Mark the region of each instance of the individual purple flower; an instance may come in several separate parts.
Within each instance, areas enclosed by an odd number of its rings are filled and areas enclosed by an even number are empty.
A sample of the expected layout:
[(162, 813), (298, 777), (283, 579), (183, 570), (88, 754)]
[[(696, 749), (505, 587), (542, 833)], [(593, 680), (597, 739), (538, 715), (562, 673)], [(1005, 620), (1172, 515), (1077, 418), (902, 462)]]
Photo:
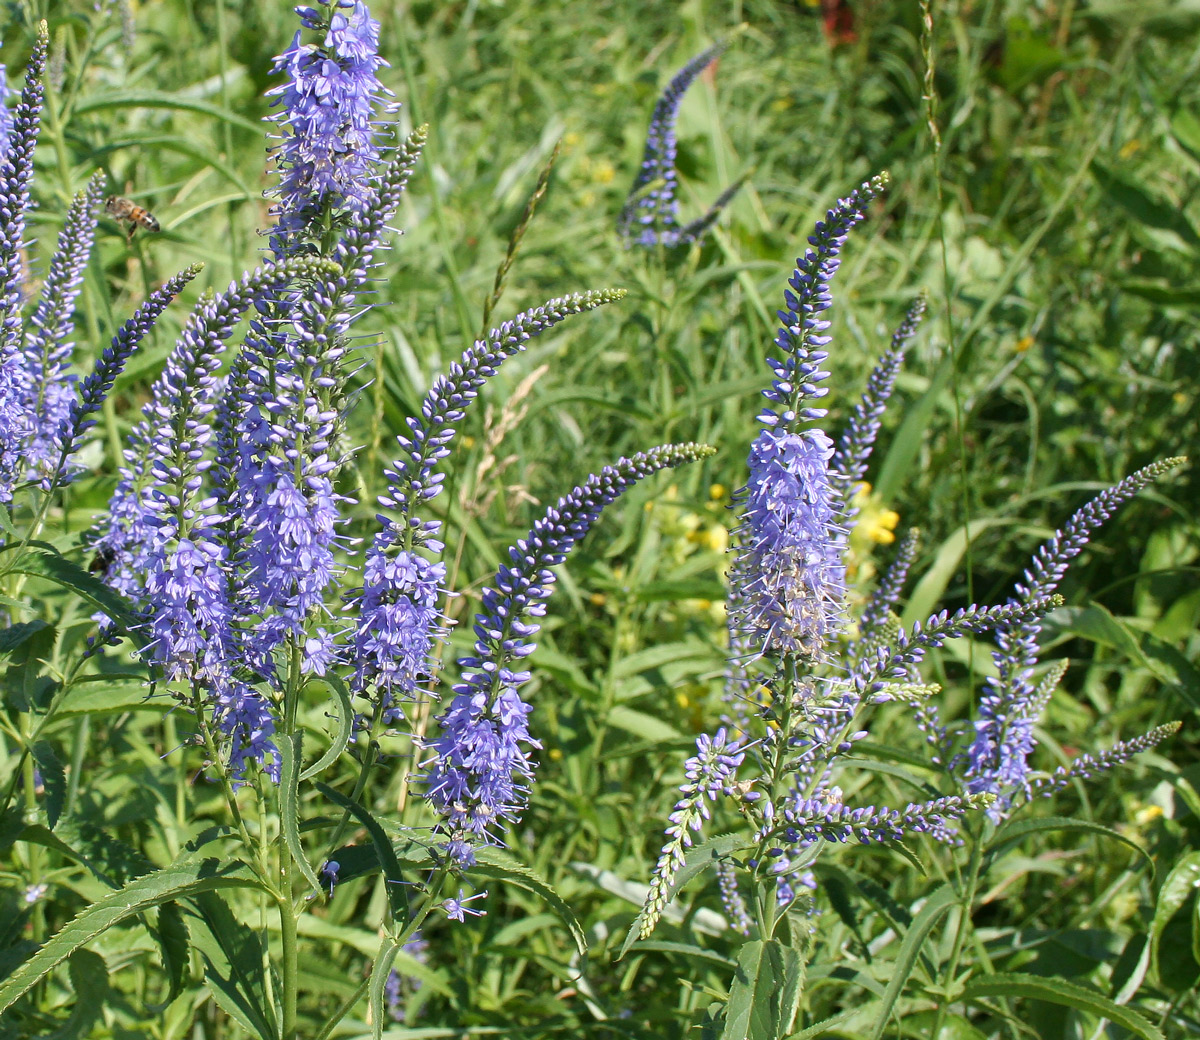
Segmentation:
[(484, 891), (478, 892), (469, 897), (463, 898), (464, 892), (460, 889), (457, 897), (448, 898), (442, 902), (441, 907), (446, 914), (448, 919), (464, 923), (465, 915), (478, 916), (485, 916), (487, 911), (468, 907), (467, 904), (477, 899), (486, 898), (488, 892)]
[(29, 191), (43, 98), (42, 77), (45, 68), (49, 34), (44, 20), (38, 26), (36, 42), (26, 69), (24, 88), (14, 111), (7, 139), (7, 151), (0, 163), (0, 502), (10, 502), (16, 482), (24, 475), (24, 448), (36, 427), (28, 405), (28, 382), (22, 340), (23, 271), (22, 252), (25, 245), (26, 214), (31, 205)]
[(819, 428), (792, 434), (780, 429), (762, 430), (751, 448), (739, 539), (742, 549), (730, 576), (739, 593), (734, 624), (761, 650), (786, 653), (814, 659), (821, 657), (826, 643), (841, 626), (845, 573), (839, 538), (841, 531), (827, 467), (834, 445)]
[(362, 213), (375, 199), (373, 176), (380, 154), (375, 126), (376, 110), (385, 92), (375, 73), (387, 63), (378, 56), (379, 25), (361, 0), (319, 0), (320, 7), (297, 8), (306, 27), (325, 32), (322, 43), (303, 43), (298, 30), (290, 47), (275, 59), (274, 71), (285, 73), (288, 81), (268, 93), (282, 109), (275, 118), (282, 130), (282, 141), (275, 155), (281, 174), (274, 214), (278, 220), (271, 243), (279, 256), (291, 252), (298, 236), (325, 214)]
[[(964, 758), (956, 764), (962, 767), (967, 792), (989, 792), (999, 796), (990, 813), (996, 820), (1003, 816), (1016, 793), (1030, 794), (1028, 759), (1035, 746), (1033, 727), (1046, 702), (1031, 679), (1038, 655), (1038, 637), (1042, 627), (1036, 614), (997, 631), (998, 650), (993, 653), (998, 675), (988, 679), (974, 726), (974, 737)], [(1068, 523), (1039, 549), (1031, 566), (1016, 588), (1013, 603), (1028, 603), (1055, 591), (1071, 560), (1081, 552), (1095, 530), (1112, 516), (1119, 506), (1183, 459), (1173, 458), (1151, 464), (1104, 491), (1072, 516)]]
[(522, 700), (517, 690), (531, 677), (519, 664), (536, 649), (532, 638), (541, 626), (531, 619), (543, 616), (556, 578), (551, 568), (562, 562), (607, 506), (633, 484), (660, 469), (707, 457), (712, 450), (694, 444), (667, 445), (617, 461), (559, 500), (508, 553), (511, 564), (500, 567), (493, 587), (483, 589), (481, 612), (476, 615), (474, 654), (458, 659), (463, 679), (453, 687), (454, 700), (438, 720), (442, 732), (426, 743), (434, 753), (424, 777), (426, 796), (441, 819), (438, 828), (446, 837), (445, 849), (459, 866), (473, 863), (472, 843), (498, 843), (498, 827), (519, 817), (534, 770), (528, 751), (541, 746), (528, 732), (527, 717), (532, 708)]
[(70, 208), (25, 338), (27, 393), (26, 408), (34, 424), (31, 441), (26, 449), (26, 458), (48, 491), (59, 450), (58, 433), (76, 398), (75, 389), (76, 377), (67, 373), (71, 361), (73, 344), (69, 339), (73, 327), (74, 305), (82, 286), (84, 270), (90, 253), (100, 205), (106, 189), (104, 175), (99, 173), (92, 177), (85, 192), (77, 193)]
[(618, 230), (627, 247), (635, 245), (648, 248), (659, 244), (668, 247), (690, 244), (700, 239), (743, 184), (742, 178), (725, 190), (709, 210), (700, 218), (682, 227), (678, 223), (678, 174), (676, 169), (677, 141), (675, 125), (683, 96), (699, 74), (719, 58), (726, 48), (726, 43), (719, 43), (693, 58), (674, 76), (656, 104), (650, 121), (642, 163), (618, 220)]

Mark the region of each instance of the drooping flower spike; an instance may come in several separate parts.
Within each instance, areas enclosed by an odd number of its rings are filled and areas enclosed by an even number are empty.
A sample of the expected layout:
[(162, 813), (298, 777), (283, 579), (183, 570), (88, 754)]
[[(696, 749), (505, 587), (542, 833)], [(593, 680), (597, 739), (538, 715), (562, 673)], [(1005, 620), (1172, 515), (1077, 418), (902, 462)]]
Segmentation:
[(474, 655), (459, 658), (462, 680), (453, 687), (454, 700), (437, 720), (442, 732), (426, 744), (434, 753), (424, 777), (426, 796), (440, 819), (438, 829), (445, 837), (444, 849), (454, 863), (465, 867), (474, 861), (473, 845), (499, 843), (499, 827), (520, 817), (534, 769), (528, 751), (541, 746), (529, 733), (527, 717), (531, 709), (517, 691), (531, 676), (519, 664), (536, 649), (532, 638), (541, 626), (533, 619), (543, 616), (556, 578), (551, 568), (562, 562), (607, 506), (632, 485), (656, 471), (709, 456), (714, 450), (695, 444), (667, 445), (617, 461), (560, 499), (508, 553), (511, 564), (500, 567), (493, 586), (483, 590), (481, 612), (476, 615)]
[[(963, 771), (965, 789), (970, 792), (989, 792), (998, 796), (991, 815), (999, 820), (1011, 805), (1015, 794), (1031, 794), (1028, 758), (1036, 745), (1032, 729), (1047, 701), (1033, 681), (1041, 623), (1036, 616), (1001, 629), (996, 636), (999, 649), (992, 654), (999, 674), (988, 679), (974, 726), (974, 736), (965, 756), (956, 763)], [(1017, 585), (1013, 602), (1027, 603), (1056, 589), (1072, 559), (1082, 551), (1094, 531), (1114, 514), (1118, 507), (1164, 473), (1184, 462), (1183, 458), (1171, 458), (1151, 464), (1104, 491), (1072, 516), (1064, 527), (1040, 547), (1022, 583)]]
[(675, 124), (683, 97), (697, 76), (720, 57), (728, 44), (721, 42), (694, 57), (674, 76), (656, 104), (649, 125), (642, 163), (618, 220), (618, 230), (626, 246), (652, 247), (658, 245), (669, 247), (687, 245), (699, 240), (744, 183), (743, 177), (726, 189), (703, 216), (681, 228), (678, 217), (678, 174), (676, 168), (677, 142)]
[(603, 290), (552, 300), (507, 322), (465, 351), (446, 376), (439, 377), (423, 400), (420, 416), (408, 419), (409, 434), (397, 438), (404, 455), (385, 472), (390, 484), (379, 504), (396, 515), (378, 514), (380, 529), (367, 555), (361, 592), (356, 595), (357, 617), (353, 649), (354, 676), (350, 688), (363, 695), (374, 686), (391, 723), (402, 711), (397, 701), (411, 697), (431, 675), (432, 648), (441, 634), (438, 608), (445, 578), (445, 565), (428, 559), (417, 550), (440, 552), (440, 522), (422, 520), (417, 511), (441, 492), (443, 476), (434, 472), (436, 464), (449, 453), (448, 444), (480, 389), (506, 359), (523, 350), (527, 341), (570, 316), (622, 298), (624, 291)]

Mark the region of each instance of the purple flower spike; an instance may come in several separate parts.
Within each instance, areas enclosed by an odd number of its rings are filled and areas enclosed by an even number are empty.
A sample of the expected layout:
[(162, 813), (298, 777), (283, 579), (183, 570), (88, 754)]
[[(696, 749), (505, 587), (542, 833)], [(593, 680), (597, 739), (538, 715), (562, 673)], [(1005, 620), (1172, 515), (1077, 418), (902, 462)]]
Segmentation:
[(736, 626), (762, 650), (783, 652), (816, 659), (822, 657), (825, 644), (841, 626), (845, 570), (840, 551), (841, 528), (837, 521), (827, 466), (834, 444), (817, 428), (799, 434), (770, 429), (761, 431), (751, 448), (749, 481), (744, 493), (743, 521), (738, 540), (744, 546), (731, 575), (731, 584), (737, 585)]
[(51, 473), (59, 452), (58, 434), (75, 398), (76, 377), (66, 374), (72, 355), (73, 344), (69, 339), (73, 325), (74, 305), (82, 286), (84, 269), (91, 249), (100, 206), (106, 190), (104, 175), (99, 172), (90, 179), (87, 190), (76, 195), (70, 208), (37, 305), (30, 321), (32, 327), (25, 337), (26, 370), (28, 382), (26, 407), (36, 425), (27, 452), (27, 460), (49, 489)]
[(371, 176), (380, 156), (375, 127), (375, 111), (385, 92), (375, 72), (387, 64), (378, 54), (379, 25), (361, 0), (350, 3), (319, 0), (320, 6), (298, 9), (307, 28), (326, 31), (322, 43), (302, 43), (299, 30), (289, 48), (275, 59), (274, 71), (286, 73), (287, 83), (268, 92), (283, 109), (275, 118), (284, 134), (275, 158), (282, 175), (274, 214), (278, 219), (271, 242), (278, 257), (291, 253), (297, 237), (326, 214), (361, 213), (369, 208), (375, 197)]
[(635, 245), (648, 248), (658, 245), (671, 247), (690, 244), (700, 239), (743, 184), (744, 177), (723, 192), (710, 209), (700, 218), (680, 228), (678, 218), (678, 174), (676, 168), (677, 142), (675, 125), (683, 96), (699, 74), (719, 58), (728, 45), (723, 41), (694, 57), (675, 75), (657, 102), (649, 125), (642, 164), (618, 220), (618, 230), (627, 247)]
[(78, 397), (71, 403), (68, 413), (58, 431), (57, 440), (60, 446), (60, 460), (51, 481), (52, 486), (62, 481), (67, 460), (78, 450), (82, 436), (94, 425), (95, 419), (88, 418), (99, 410), (129, 358), (166, 308), (202, 269), (203, 264), (194, 264), (169, 280), (151, 294), (130, 319), (123, 324), (90, 373), (80, 385)]
[[(972, 793), (989, 792), (999, 796), (990, 813), (997, 821), (1004, 815), (1016, 793), (1029, 794), (1029, 757), (1035, 746), (1033, 726), (1045, 705), (1032, 681), (1041, 627), (1039, 615), (1031, 615), (997, 631), (998, 650), (993, 653), (999, 676), (989, 679), (980, 703), (973, 741), (965, 755), (965, 789)], [(1027, 604), (1054, 592), (1070, 561), (1083, 550), (1093, 532), (1113, 515), (1118, 507), (1154, 480), (1184, 460), (1175, 457), (1149, 465), (1107, 489), (1072, 516), (1068, 523), (1039, 549), (1011, 604)]]
[(804, 257), (798, 259), (794, 273), (784, 294), (786, 309), (777, 312), (782, 324), (774, 343), (784, 354), (783, 360), (769, 358), (768, 362), (775, 374), (773, 384), (762, 394), (779, 409), (765, 408), (758, 418), (764, 425), (792, 427), (798, 422), (825, 418), (826, 409), (810, 408), (799, 411), (802, 399), (823, 397), (827, 391), (817, 385), (829, 376), (820, 367), (829, 356), (822, 348), (831, 341), (824, 333), (831, 323), (817, 316), (833, 304), (829, 286), (840, 265), (839, 252), (849, 233), (864, 217), (869, 203), (883, 192), (889, 177), (883, 173), (862, 185), (828, 211), (825, 220), (817, 223)]
[(30, 206), (29, 187), (33, 169), (33, 154), (39, 132), (43, 93), (41, 78), (45, 69), (48, 45), (48, 33), (46, 21), (38, 24), (37, 39), (26, 70), (24, 87), (14, 112), (7, 138), (7, 151), (0, 163), (0, 502), (10, 501), (15, 483), (21, 477), (24, 464), (22, 447), (33, 434), (34, 422), (28, 410), (28, 382), (22, 345), (21, 312), (23, 300), (23, 271), (21, 252), (25, 244), (26, 213)]
[(521, 699), (517, 690), (531, 675), (518, 664), (536, 649), (532, 639), (541, 626), (530, 619), (543, 616), (555, 579), (552, 569), (586, 533), (605, 507), (636, 482), (658, 470), (712, 455), (712, 449), (692, 444), (669, 445), (617, 461), (559, 500), (509, 552), (511, 563), (498, 571), (494, 586), (482, 592), (483, 612), (476, 615), (474, 655), (458, 659), (463, 681), (454, 686), (455, 699), (438, 720), (443, 733), (427, 743), (435, 755), (425, 776), (426, 796), (442, 820), (438, 828), (447, 836), (446, 851), (461, 866), (473, 864), (472, 843), (498, 844), (497, 829), (505, 822), (519, 818), (534, 770), (526, 749), (541, 747), (529, 734), (526, 718), (532, 708)]
[(9, 138), (13, 127), (13, 118), (12, 113), (8, 106), (8, 102), (12, 95), (12, 91), (7, 82), (7, 70), (5, 64), (0, 64), (0, 162), (7, 156)]

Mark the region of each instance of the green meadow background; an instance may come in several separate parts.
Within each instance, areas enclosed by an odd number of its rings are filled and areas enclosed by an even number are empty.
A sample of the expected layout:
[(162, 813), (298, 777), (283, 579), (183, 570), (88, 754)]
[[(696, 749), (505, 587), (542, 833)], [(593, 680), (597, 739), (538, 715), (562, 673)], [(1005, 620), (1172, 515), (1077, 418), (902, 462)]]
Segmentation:
[[(530, 810), (509, 838), (513, 854), (545, 875), (578, 915), (593, 949), (582, 962), (557, 918), (527, 891), (494, 886), (486, 917), (427, 928), (428, 960), (403, 1012), (413, 1030), (474, 1026), (505, 1036), (668, 1036), (726, 985), (737, 946), (692, 910), (720, 908), (714, 884), (692, 887), (655, 938), (680, 944), (613, 961), (659, 847), (689, 746), (721, 717), (723, 554), (786, 280), (812, 226), (836, 198), (883, 169), (892, 188), (846, 245), (834, 292), (830, 427), (838, 427), (912, 297), (925, 290), (930, 313), (902, 374), (871, 472), (870, 519), (923, 534), (905, 617), (1006, 598), (1035, 547), (1094, 493), (1156, 459), (1197, 450), (1200, 304), (1200, 6), (1189, 2), (937, 2), (929, 32), (917, 2), (850, 0), (839, 28), (803, 2), (511, 2), (374, 3), (400, 132), (428, 122), (431, 133), (366, 316), (349, 439), (359, 447), (341, 490), (357, 500), (348, 534), (368, 537), (395, 435), (433, 379), (485, 328), (484, 305), (528, 199), (557, 142), (561, 153), (490, 322), (572, 291), (622, 285), (629, 296), (535, 340), (488, 385), (456, 451), (444, 509), (457, 617), (470, 618), (474, 592), (546, 504), (609, 460), (672, 439), (717, 445), (715, 458), (646, 482), (611, 509), (565, 567), (535, 658), (533, 729), (544, 745)], [(1149, 861), (1099, 837), (1034, 838), (1013, 846), (991, 872), (970, 963), (1056, 975), (1113, 995), (1137, 975), (1132, 999), (1172, 1037), (1196, 1035), (1200, 939), (1194, 890), (1164, 881), (1200, 853), (1196, 710), (1200, 706), (1197, 478), (1188, 467), (1127, 505), (1074, 566), (1044, 637), (1073, 664), (1039, 731), (1041, 769), (1179, 717), (1182, 733), (1132, 766), (1034, 808), (1098, 819), (1145, 847)], [(152, 0), (99, 15), (87, 2), (7, 3), (0, 14), (10, 84), (26, 61), (36, 19), (49, 18), (56, 70), (37, 160), (34, 260), (48, 254), (70, 197), (95, 170), (158, 217), (163, 232), (133, 237), (104, 218), (80, 307), (79, 360), (85, 364), (150, 288), (197, 259), (207, 265), (188, 295), (223, 286), (264, 257), (270, 65), (299, 25), (286, 2)], [(87, 734), (73, 775), (90, 778), (74, 804), (110, 837), (159, 861), (222, 811), (193, 750), (173, 755), (187, 722), (156, 709), (64, 720)], [(720, 38), (732, 41), (722, 59), (686, 95), (678, 125), (683, 217), (695, 217), (737, 176), (748, 181), (701, 247), (665, 255), (625, 252), (614, 230), (657, 94), (686, 60)], [(806, 991), (813, 1022), (887, 983), (889, 919), (830, 877)], [(161, 989), (150, 941), (122, 931), (105, 950), (125, 966), (96, 1036), (224, 1036), (211, 1001), (147, 1013)], [(74, 485), (64, 520), (81, 533), (112, 492), (119, 447), (185, 315), (177, 304), (119, 382), (89, 455), (97, 474)], [(315, 915), (334, 952), (306, 960), (307, 984), (327, 1012), (356, 985), (376, 943), (379, 888), (347, 884)], [(961, 639), (930, 660), (950, 718), (968, 718), (989, 649)], [(953, 1036), (1090, 1036), (1094, 1028), (1060, 1007), (1033, 1001)], [(911, 907), (929, 880), (884, 851), (852, 848), (828, 855)], [(864, 581), (889, 558), (887, 535), (858, 536), (854, 564)], [(917, 984), (893, 1034), (923, 1037), (930, 997)], [(865, 768), (855, 798), (904, 799), (886, 773)], [(885, 716), (871, 744), (917, 747), (900, 715)], [(51, 929), (77, 912), (88, 894), (63, 888), (47, 911)], [(380, 808), (407, 800), (400, 764), (373, 794)]]

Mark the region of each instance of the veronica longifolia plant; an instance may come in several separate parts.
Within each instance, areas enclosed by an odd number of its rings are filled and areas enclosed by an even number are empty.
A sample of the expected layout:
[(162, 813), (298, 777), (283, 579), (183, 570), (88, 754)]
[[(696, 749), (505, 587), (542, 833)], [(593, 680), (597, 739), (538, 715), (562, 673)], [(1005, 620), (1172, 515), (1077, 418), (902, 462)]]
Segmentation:
[[(390, 908), (374, 973), (377, 1022), (392, 961), (434, 909), (457, 921), (482, 912), (456, 881), (487, 845), (499, 845), (524, 809), (538, 745), (522, 690), (557, 567), (614, 499), (650, 474), (711, 454), (703, 445), (667, 445), (615, 461), (558, 500), (505, 555), (505, 563), (482, 592), (472, 651), (461, 657), (440, 707), (447, 574), (441, 518), (433, 511), (452, 439), (488, 380), (532, 339), (568, 318), (617, 300), (623, 292), (604, 289), (553, 299), (491, 329), (435, 382), (401, 434), (368, 542), (346, 536), (352, 493), (343, 473), (355, 449), (345, 433), (360, 350), (354, 324), (371, 309), (375, 268), (425, 139), (424, 127), (399, 140), (379, 79), (378, 27), (364, 2), (323, 1), (297, 9), (302, 27), (274, 66), (285, 82), (270, 92), (277, 104), (270, 258), (220, 293), (206, 292), (190, 315), (129, 436), (107, 515), (88, 540), (114, 596), (76, 567), (75, 584), (111, 613), (100, 641), (115, 645), (130, 635), (156, 689), (189, 711), (208, 775), (220, 783), (237, 845), (230, 855), (241, 883), (259, 889), (278, 912), (281, 945), (278, 1035), (297, 1034), (299, 916), (309, 902), (363, 868), (363, 847), (342, 845), (351, 820), (370, 820), (372, 868), (387, 875)], [(71, 317), (104, 186), (95, 179), (74, 203), (28, 332), (22, 335), (20, 256), (47, 44), (43, 31), (13, 123), (1, 179), (6, 221), (0, 228), (2, 498), (25, 486), (44, 497), (69, 476), (72, 455), (136, 343), (196, 270), (171, 280), (149, 298), (81, 385), (69, 373)], [(427, 810), (406, 875), (361, 796), (381, 763), (384, 738), (406, 742)], [(301, 839), (299, 786), (350, 750), (357, 761), (351, 795), (321, 787), (346, 816), (326, 818)], [(337, 720), (321, 759), (304, 769), (305, 711), (320, 697), (319, 717)], [(1, 1011), (55, 963), (53, 946), (0, 987)]]
[[(846, 556), (855, 482), (863, 477), (908, 342), (917, 330), (926, 304), (917, 299), (874, 370), (842, 433), (835, 439), (823, 430), (825, 385), (831, 289), (843, 243), (887, 184), (880, 176), (839, 201), (817, 225), (784, 293), (760, 433), (751, 445), (729, 582), (729, 666), (726, 725), (697, 740), (642, 910), (628, 942), (650, 936), (670, 898), (674, 881), (719, 802), (738, 808), (749, 833), (713, 840), (706, 850), (720, 854), (717, 880), (731, 923), (744, 933), (766, 941), (789, 911), (814, 912), (814, 863), (827, 843), (887, 844), (922, 834), (952, 847), (965, 817), (977, 811), (1002, 820), (1018, 802), (1123, 762), (1175, 732), (1176, 723), (1079, 759), (1049, 776), (1031, 773), (1034, 725), (1064, 669), (1054, 668), (1035, 682), (1040, 619), (1059, 602), (1054, 593), (1069, 561), (1122, 502), (1181, 460), (1173, 459), (1150, 466), (1105, 492), (1074, 516), (1041, 550), (1008, 604), (937, 613), (924, 622), (901, 629), (893, 613), (915, 554), (915, 537), (903, 541), (891, 570), (880, 580), (852, 627), (847, 601)], [(842, 789), (853, 776), (853, 758), (878, 706), (898, 702), (910, 706), (929, 749), (929, 765), (943, 776), (943, 791), (906, 805), (852, 804)], [(943, 725), (931, 700), (939, 690), (918, 673), (925, 654), (951, 637), (995, 633), (997, 677), (987, 681), (973, 727), (967, 734)], [(738, 874), (750, 881), (752, 916), (739, 889)], [(795, 1001), (775, 1025), (788, 1032)]]

